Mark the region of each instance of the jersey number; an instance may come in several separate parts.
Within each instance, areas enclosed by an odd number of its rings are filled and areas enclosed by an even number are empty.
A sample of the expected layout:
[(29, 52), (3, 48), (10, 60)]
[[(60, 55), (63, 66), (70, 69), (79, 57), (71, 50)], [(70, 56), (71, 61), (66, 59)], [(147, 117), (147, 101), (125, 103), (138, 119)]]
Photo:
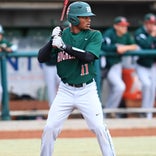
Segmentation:
[(85, 64), (81, 66), (81, 76), (88, 75), (89, 74), (88, 65), (89, 64)]

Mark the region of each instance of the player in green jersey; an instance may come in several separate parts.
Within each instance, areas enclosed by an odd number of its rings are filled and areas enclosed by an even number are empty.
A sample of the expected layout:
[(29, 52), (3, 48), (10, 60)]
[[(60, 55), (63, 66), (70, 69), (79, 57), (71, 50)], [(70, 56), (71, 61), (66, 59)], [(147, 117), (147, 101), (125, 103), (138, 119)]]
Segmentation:
[[(155, 67), (154, 63), (155, 59), (153, 56), (148, 56), (148, 52), (146, 56), (139, 56), (138, 61), (137, 59), (136, 69), (138, 76), (141, 82), (142, 90), (142, 108), (152, 108), (154, 107), (155, 99)], [(156, 49), (156, 38), (154, 33), (155, 33), (156, 18), (154, 14), (150, 13), (147, 13), (144, 18), (144, 20), (143, 25), (138, 28), (137, 29), (135, 32), (135, 38), (136, 42), (142, 50), (143, 49)], [(154, 116), (153, 115), (150, 111), (149, 113), (144, 113), (139, 116), (144, 117), (150, 119)]]
[(103, 114), (101, 104), (97, 93), (97, 89), (96, 84), (94, 79), (96, 72), (94, 66), (94, 61), (99, 58), (100, 51), (102, 42), (102, 36), (100, 32), (96, 30), (93, 30), (90, 28), (91, 24), (91, 16), (94, 16), (88, 3), (82, 2), (74, 2), (69, 5), (67, 12), (67, 16), (68, 20), (71, 24), (71, 26), (64, 29), (61, 33), (61, 29), (58, 27), (54, 28), (52, 34), (52, 40), (47, 43), (44, 47), (39, 50), (38, 58), (39, 62), (44, 62), (51, 58), (51, 55), (57, 54), (57, 72), (61, 79), (58, 91), (53, 103), (49, 111), (47, 122), (43, 132), (41, 148), (41, 152), (40, 156), (51, 156), (53, 152), (54, 147), (54, 143), (62, 128), (64, 122), (72, 112), (74, 109), (78, 109), (82, 114), (88, 125), (89, 129), (93, 131), (96, 135), (100, 146), (101, 151), (103, 156), (115, 156), (114, 148), (113, 147), (111, 137), (108, 130), (106, 126), (103, 122)]
[(12, 52), (17, 50), (17, 46), (9, 42), (9, 41), (4, 38), (4, 31), (2, 26), (0, 24), (0, 52)]
[[(106, 67), (108, 70), (107, 76), (107, 80), (109, 88), (109, 92), (105, 105), (106, 108), (118, 108), (122, 98), (124, 92), (126, 87), (124, 82), (122, 78), (122, 54), (126, 53), (128, 51), (137, 50), (138, 46), (135, 44), (134, 40), (128, 31), (128, 27), (130, 23), (128, 21), (125, 17), (121, 16), (119, 16), (114, 19), (114, 21), (113, 26), (104, 31), (103, 36), (102, 50), (107, 53), (111, 53), (118, 54), (118, 57), (111, 56), (107, 57), (106, 58)], [(118, 117), (118, 114), (110, 114), (110, 117)]]
[[(17, 50), (17, 46), (11, 43), (7, 40), (4, 38), (4, 30), (1, 24), (0, 27), (0, 52), (12, 52)], [(1, 108), (2, 94), (3, 89), (0, 83), (0, 106)]]

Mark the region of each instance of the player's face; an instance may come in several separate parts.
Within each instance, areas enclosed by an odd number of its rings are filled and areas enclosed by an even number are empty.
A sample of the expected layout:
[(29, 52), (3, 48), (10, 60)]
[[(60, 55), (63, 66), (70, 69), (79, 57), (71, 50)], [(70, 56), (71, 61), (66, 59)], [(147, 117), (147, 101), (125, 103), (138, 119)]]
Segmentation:
[(148, 22), (144, 24), (146, 25), (145, 26), (147, 30), (150, 34), (154, 31), (155, 27), (155, 23), (152, 23)]
[(121, 36), (125, 34), (125, 32), (126, 34), (128, 30), (128, 26), (114, 25), (114, 27), (118, 36)]
[(89, 17), (78, 17), (80, 21), (80, 24), (78, 25), (79, 29), (84, 30), (90, 29), (91, 23), (91, 18)]

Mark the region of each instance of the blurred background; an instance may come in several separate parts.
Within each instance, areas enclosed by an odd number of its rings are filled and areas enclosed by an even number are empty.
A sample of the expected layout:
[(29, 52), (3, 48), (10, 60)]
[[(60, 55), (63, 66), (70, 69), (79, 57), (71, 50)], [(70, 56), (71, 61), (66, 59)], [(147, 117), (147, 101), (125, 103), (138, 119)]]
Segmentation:
[[(17, 45), (19, 52), (37, 52), (49, 39), (53, 27), (59, 24), (59, 20), (61, 15), (63, 4), (63, 0), (4, 0), (0, 0), (0, 25), (2, 25), (5, 32), (4, 35), (5, 38), (12, 43)], [(8, 88), (10, 93), (10, 99), (12, 100), (20, 98), (43, 100), (47, 100), (47, 94), (43, 77), (42, 65), (38, 63), (35, 58), (28, 57), (22, 58), (14, 58), (12, 57), (7, 59), (8, 79)], [(156, 13), (156, 0), (84, 0), (89, 3), (92, 8), (92, 11), (96, 14), (96, 18), (92, 18), (92, 28), (100, 30), (101, 32), (108, 28), (108, 27), (112, 26), (114, 18), (118, 16), (126, 16), (130, 23), (129, 31), (132, 32), (138, 27), (142, 24), (145, 13)], [(19, 107), (16, 101), (15, 106)], [(48, 109), (48, 105), (46, 105), (46, 109)], [(72, 0), (68, 1), (71, 2), (75, 2)], [(36, 109), (36, 107), (33, 108)]]
[[(5, 35), (8, 39), (14, 43), (18, 44), (19, 50), (32, 50), (37, 49), (46, 42), (51, 32), (52, 26), (57, 25), (60, 18), (63, 5), (63, 0), (26, 0), (28, 1), (22, 0), (0, 0), (0, 24), (4, 27), (5, 31)], [(130, 29), (132, 31), (142, 23), (143, 17), (146, 13), (150, 12), (155, 13), (156, 11), (156, 0), (86, 0), (91, 6), (93, 11), (97, 17), (92, 19), (92, 27), (97, 28), (95, 29), (103, 30), (112, 24), (113, 19), (117, 16), (123, 16), (127, 17), (131, 24)], [(73, 3), (73, 0), (69, 1)]]

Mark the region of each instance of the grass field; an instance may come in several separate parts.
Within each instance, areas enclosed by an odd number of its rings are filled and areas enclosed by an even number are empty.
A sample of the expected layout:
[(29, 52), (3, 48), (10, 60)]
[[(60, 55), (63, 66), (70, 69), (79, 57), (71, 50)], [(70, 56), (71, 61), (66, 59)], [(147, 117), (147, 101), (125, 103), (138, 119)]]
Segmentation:
[[(116, 137), (118, 138), (113, 138), (113, 140), (117, 156), (156, 156), (156, 137)], [(96, 138), (85, 138), (65, 139), (59, 138), (56, 142), (54, 154), (53, 156), (101, 156), (101, 154)], [(16, 140), (0, 140), (0, 156), (39, 156), (40, 146), (40, 139), (20, 139)]]

